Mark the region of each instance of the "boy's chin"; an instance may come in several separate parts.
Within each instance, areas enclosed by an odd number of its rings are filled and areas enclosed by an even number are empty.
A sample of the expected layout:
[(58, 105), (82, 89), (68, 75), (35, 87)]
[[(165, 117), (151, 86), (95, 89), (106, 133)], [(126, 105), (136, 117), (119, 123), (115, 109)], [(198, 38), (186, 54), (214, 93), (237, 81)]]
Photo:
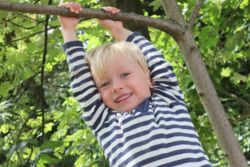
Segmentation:
[(131, 106), (127, 107), (129, 106), (123, 108), (119, 108), (113, 109), (116, 113), (117, 112), (129, 113), (133, 111), (135, 109), (141, 104), (139, 102), (138, 104)]
[(114, 112), (118, 112), (127, 113), (132, 112), (132, 110), (136, 107), (134, 107), (130, 106), (132, 107), (120, 108), (111, 108)]
[(124, 110), (120, 109), (113, 109), (114, 112), (123, 113), (128, 113), (132, 112), (133, 109), (129, 109), (125, 110), (124, 108)]

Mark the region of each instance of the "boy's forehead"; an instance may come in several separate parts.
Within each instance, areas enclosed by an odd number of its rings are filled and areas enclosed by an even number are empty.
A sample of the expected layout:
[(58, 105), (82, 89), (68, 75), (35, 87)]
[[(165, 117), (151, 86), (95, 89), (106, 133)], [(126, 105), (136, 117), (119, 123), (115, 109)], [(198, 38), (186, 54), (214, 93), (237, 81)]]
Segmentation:
[(117, 62), (122, 63), (124, 61), (135, 61), (135, 59), (134, 55), (132, 55), (124, 53), (116, 53), (116, 54), (110, 57), (111, 61), (113, 61), (113, 63), (119, 63)]
[(129, 69), (129, 66), (131, 66), (131, 62), (129, 65), (127, 62), (123, 61), (119, 61), (121, 60), (117, 61), (110, 62), (104, 66), (103, 73), (104, 76), (105, 74), (113, 72), (113, 73), (122, 71), (123, 70)]
[(110, 60), (106, 62), (105, 67), (106, 65), (107, 69), (114, 68), (114, 67), (120, 69), (135, 65), (137, 64), (136, 61), (137, 63), (136, 59), (131, 56), (127, 55), (121, 54), (119, 55), (113, 56)]
[(96, 80), (102, 80), (110, 77), (110, 75), (127, 70), (138, 70), (138, 68), (141, 68), (138, 61), (135, 57), (132, 57), (135, 55), (130, 55), (123, 53), (117, 53), (113, 55), (106, 55), (107, 57), (103, 59), (102, 60), (99, 65), (97, 64), (94, 66), (96, 67), (91, 69), (93, 70), (92, 72), (96, 74), (95, 77)]

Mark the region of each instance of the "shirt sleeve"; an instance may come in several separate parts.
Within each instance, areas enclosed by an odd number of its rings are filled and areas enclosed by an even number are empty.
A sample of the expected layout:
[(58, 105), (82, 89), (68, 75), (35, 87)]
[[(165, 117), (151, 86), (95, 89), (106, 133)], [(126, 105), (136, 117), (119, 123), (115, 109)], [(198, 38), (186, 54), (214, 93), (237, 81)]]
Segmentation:
[(67, 57), (67, 61), (69, 68), (70, 74), (71, 84), (73, 95), (80, 104), (84, 111), (83, 113), (83, 117), (87, 125), (94, 130), (95, 134), (102, 126), (102, 125), (109, 114), (109, 110), (102, 101), (99, 93), (92, 77), (89, 66), (86, 61), (85, 56), (85, 52), (83, 47), (83, 43), (80, 41), (71, 41), (64, 44), (63, 48)]
[[(167, 61), (165, 59), (159, 50), (157, 50), (155, 46), (148, 40), (138, 32), (133, 32), (127, 39), (127, 41), (133, 43), (139, 47), (143, 53), (147, 60), (147, 61), (154, 87), (153, 92), (158, 94), (164, 96), (164, 97), (169, 96), (169, 98), (176, 99), (183, 101), (183, 95), (179, 87), (179, 85), (175, 74), (173, 71), (171, 64)], [(170, 94), (174, 96), (175, 97), (170, 97)], [(168, 92), (167, 94), (165, 93)]]

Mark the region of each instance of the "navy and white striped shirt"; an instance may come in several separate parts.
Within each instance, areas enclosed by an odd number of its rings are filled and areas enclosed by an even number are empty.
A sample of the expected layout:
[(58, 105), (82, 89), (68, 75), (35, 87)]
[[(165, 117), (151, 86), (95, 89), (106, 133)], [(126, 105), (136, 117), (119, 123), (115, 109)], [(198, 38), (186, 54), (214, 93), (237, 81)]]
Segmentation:
[(204, 153), (199, 140), (184, 103), (183, 96), (179, 88), (177, 80), (170, 65), (149, 41), (138, 33), (136, 32), (128, 37), (127, 41), (134, 43), (140, 48), (147, 59), (154, 87), (152, 91), (152, 96), (144, 101), (130, 113), (124, 113), (113, 111), (104, 104), (97, 89), (90, 72), (90, 69), (84, 57), (85, 53), (82, 42), (78, 41), (72, 41), (64, 44), (64, 49), (67, 56), (67, 60), (71, 76), (73, 95), (79, 102), (84, 111), (83, 116), (86, 123), (93, 131), (104, 150), (105, 156), (108, 158), (110, 166), (115, 167), (194, 167), (211, 167), (207, 157)]

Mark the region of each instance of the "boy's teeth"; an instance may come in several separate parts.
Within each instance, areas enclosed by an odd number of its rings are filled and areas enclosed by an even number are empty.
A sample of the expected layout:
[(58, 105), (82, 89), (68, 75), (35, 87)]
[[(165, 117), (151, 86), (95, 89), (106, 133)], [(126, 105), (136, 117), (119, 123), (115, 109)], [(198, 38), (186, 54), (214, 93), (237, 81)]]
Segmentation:
[(115, 102), (121, 102), (122, 101), (131, 95), (132, 94), (127, 94), (123, 96), (118, 98), (118, 100), (117, 98)]

